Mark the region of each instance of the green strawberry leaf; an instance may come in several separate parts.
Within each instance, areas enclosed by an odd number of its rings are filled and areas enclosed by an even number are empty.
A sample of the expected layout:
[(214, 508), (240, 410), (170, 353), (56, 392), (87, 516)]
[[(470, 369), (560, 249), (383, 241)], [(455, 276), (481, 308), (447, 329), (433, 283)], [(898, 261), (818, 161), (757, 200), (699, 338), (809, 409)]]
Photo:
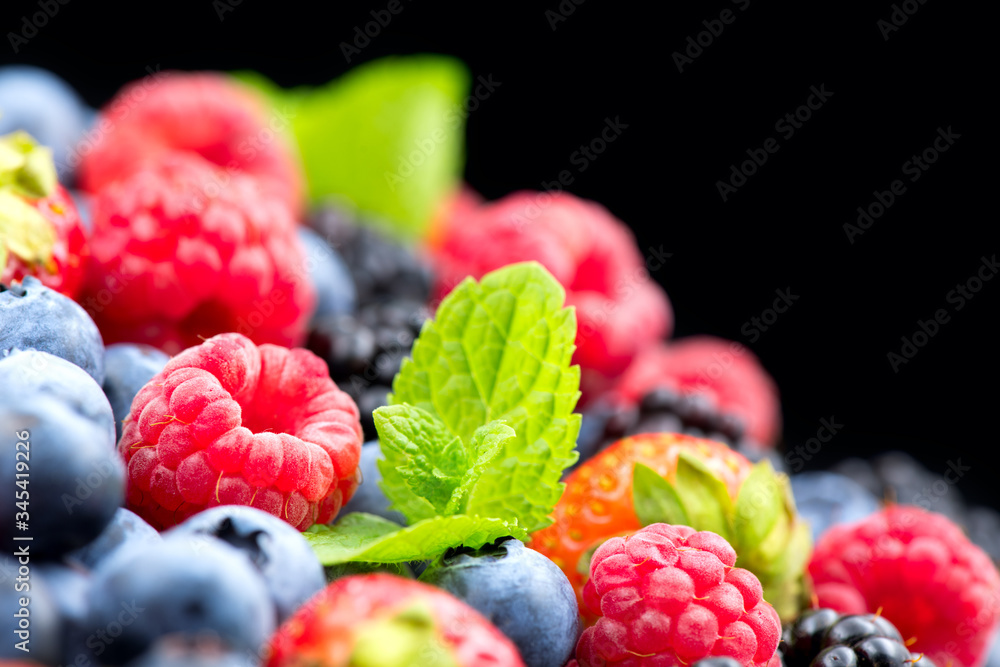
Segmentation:
[(407, 503), (401, 509), (411, 524), (444, 513), (469, 466), (466, 449), (460, 438), (449, 433), (443, 422), (430, 413), (408, 405), (396, 405), (376, 409), (373, 414), (384, 459), (376, 462), (383, 477), (382, 488), (387, 491), (404, 483), (415, 495), (425, 499), (429, 507)]
[(686, 510), (690, 521), (690, 526), (700, 531), (713, 531), (732, 543), (733, 537), (732, 517), (733, 507), (726, 485), (711, 472), (700, 459), (688, 452), (681, 452), (678, 458), (674, 487)]
[(0, 187), (26, 198), (37, 199), (52, 195), (58, 183), (57, 175), (51, 149), (40, 145), (25, 131), (17, 131), (0, 137)]
[(765, 459), (755, 465), (741, 487), (736, 502), (734, 524), (736, 543), (741, 549), (756, 549), (771, 532), (779, 519), (784, 520), (784, 494), (779, 481), (769, 461)]
[[(505, 442), (499, 455), (469, 490), (464, 502), (466, 513), (518, 521), (530, 533), (551, 524), (550, 514), (565, 487), (559, 480), (563, 469), (575, 462), (578, 455), (574, 448), (581, 416), (572, 412), (579, 397), (580, 367), (570, 365), (576, 332), (575, 311), (563, 307), (565, 292), (553, 276), (535, 261), (506, 266), (485, 276), (480, 283), (468, 277), (443, 300), (433, 321), (426, 323), (412, 350), (412, 359), (405, 359), (394, 381), (389, 404), (410, 404), (438, 417), (453, 434), (470, 443), (480, 425), (502, 419), (517, 434)], [(410, 499), (389, 497), (399, 507)]]
[(393, 563), (434, 559), (451, 547), (464, 546), (475, 549), (500, 537), (512, 535), (522, 540), (527, 538), (525, 531), (514, 522), (468, 515), (457, 515), (427, 519), (405, 528), (380, 517), (363, 513), (350, 513), (341, 518), (335, 525), (315, 524), (303, 534), (324, 566), (354, 561)]
[(632, 491), (634, 508), (638, 519), (644, 527), (654, 523), (665, 523), (673, 525), (690, 525), (690, 520), (684, 505), (673, 486), (655, 471), (639, 462), (634, 465)]
[(6, 189), (0, 189), (0, 272), (7, 265), (8, 251), (29, 266), (40, 265), (44, 266), (50, 271), (54, 271), (53, 260), (53, 249), (57, 239), (55, 228), (40, 212), (20, 195)]
[(459, 187), (464, 163), (465, 100), (470, 90), (470, 73), (460, 61), (444, 56), (420, 55), (384, 58), (361, 65), (325, 85), (311, 89), (304, 87), (283, 91), (258, 73), (240, 72), (237, 79), (263, 93), (277, 108), (294, 111), (292, 126), (305, 171), (310, 196), (315, 200), (331, 197), (345, 197), (364, 213), (375, 218), (390, 232), (408, 240), (421, 235), (444, 197)]

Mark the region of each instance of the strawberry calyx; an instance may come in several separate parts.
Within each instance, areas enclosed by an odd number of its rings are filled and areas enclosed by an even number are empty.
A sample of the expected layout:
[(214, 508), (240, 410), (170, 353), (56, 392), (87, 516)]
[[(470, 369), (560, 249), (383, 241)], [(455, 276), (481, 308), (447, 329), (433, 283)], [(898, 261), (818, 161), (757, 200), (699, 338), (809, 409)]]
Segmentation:
[(0, 137), (0, 269), (6, 266), (11, 253), (29, 266), (44, 266), (50, 273), (57, 270), (53, 256), (53, 249), (57, 239), (56, 229), (34, 205), (32, 201), (50, 196), (55, 190), (58, 183), (51, 150), (38, 144), (30, 135), (21, 130)]

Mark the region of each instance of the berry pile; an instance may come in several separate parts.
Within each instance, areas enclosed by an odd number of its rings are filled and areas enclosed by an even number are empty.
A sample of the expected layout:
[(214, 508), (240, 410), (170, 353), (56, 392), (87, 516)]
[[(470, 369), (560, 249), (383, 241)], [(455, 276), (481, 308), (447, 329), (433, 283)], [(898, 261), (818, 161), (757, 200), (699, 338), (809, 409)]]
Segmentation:
[[(0, 663), (124, 667), (610, 667), (981, 667), (1000, 623), (1000, 513), (965, 506), (955, 486), (968, 469), (958, 458), (936, 476), (902, 453), (842, 462), (831, 471), (805, 471), (791, 446), (784, 456), (778, 387), (758, 358), (742, 345), (703, 335), (674, 340), (671, 302), (650, 273), (662, 258), (643, 257), (628, 227), (606, 208), (564, 192), (517, 192), (487, 203), (461, 182), (462, 126), (443, 128), (434, 110), (457, 108), (468, 93), (469, 73), (450, 58), (420, 56), (374, 61), (322, 87), (285, 90), (256, 74), (150, 72), (94, 112), (58, 77), (29, 67), (0, 67), (0, 420), (0, 484), (0, 536), (16, 549), (0, 558)], [(405, 178), (394, 174), (400, 153), (432, 136), (436, 149)]]
[(424, 322), (431, 314), (427, 305), (432, 283), (432, 274), (429, 264), (405, 245), (388, 240), (377, 231), (360, 225), (342, 208), (327, 206), (318, 210), (309, 222), (316, 233), (341, 255), (349, 271), (358, 296), (356, 312), (332, 313), (318, 317), (311, 325), (307, 346), (328, 363), (331, 378), (358, 403), (365, 439), (377, 438), (372, 412), (385, 404), (394, 377), (399, 370), (403, 358), (409, 356), (412, 345)]

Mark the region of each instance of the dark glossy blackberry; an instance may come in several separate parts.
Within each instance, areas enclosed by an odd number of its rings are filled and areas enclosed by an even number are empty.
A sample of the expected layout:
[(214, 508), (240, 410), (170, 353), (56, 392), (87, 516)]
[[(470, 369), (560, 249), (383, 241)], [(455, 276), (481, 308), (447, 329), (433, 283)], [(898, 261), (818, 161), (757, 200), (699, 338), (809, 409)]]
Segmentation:
[(348, 393), (358, 405), (365, 437), (370, 440), (377, 437), (372, 415), (373, 410), (385, 404), (394, 376), (399, 371), (403, 358), (410, 356), (413, 343), (429, 313), (421, 301), (397, 299), (363, 306), (355, 315), (343, 315), (320, 318), (315, 322), (307, 343), (308, 348), (327, 362), (331, 376), (341, 389)]
[(883, 617), (875, 614), (865, 614), (863, 615), (848, 615), (842, 617), (830, 626), (823, 638), (823, 647), (829, 647), (837, 645), (852, 645), (862, 640), (877, 637), (890, 639), (902, 644), (903, 639), (893, 624)]
[(874, 637), (860, 641), (853, 646), (854, 651), (858, 658), (859, 667), (903, 667), (910, 664), (911, 658), (910, 652), (902, 643), (883, 637)]
[(310, 220), (310, 226), (334, 248), (344, 260), (353, 278), (357, 291), (358, 302), (362, 304), (394, 298), (406, 298), (424, 302), (428, 300), (433, 282), (433, 274), (428, 261), (403, 244), (392, 241), (358, 219), (346, 209), (332, 205), (327, 205), (315, 211)]
[(765, 448), (745, 437), (743, 424), (738, 418), (720, 412), (712, 400), (704, 394), (680, 394), (670, 389), (661, 387), (652, 390), (643, 396), (637, 405), (623, 404), (614, 405), (599, 404), (588, 409), (585, 420), (589, 422), (586, 429), (582, 428), (578, 444), (581, 462), (610, 444), (624, 437), (640, 433), (661, 432), (682, 433), (725, 443), (754, 462), (768, 457), (776, 470), (784, 471), (784, 463), (772, 448)]
[(807, 667), (822, 649), (823, 638), (828, 629), (840, 618), (840, 614), (831, 609), (817, 609), (804, 612), (784, 630), (780, 646), (783, 654), (786, 667)]
[(854, 650), (849, 646), (839, 645), (825, 649), (810, 663), (810, 667), (857, 667), (859, 664), (858, 657)]

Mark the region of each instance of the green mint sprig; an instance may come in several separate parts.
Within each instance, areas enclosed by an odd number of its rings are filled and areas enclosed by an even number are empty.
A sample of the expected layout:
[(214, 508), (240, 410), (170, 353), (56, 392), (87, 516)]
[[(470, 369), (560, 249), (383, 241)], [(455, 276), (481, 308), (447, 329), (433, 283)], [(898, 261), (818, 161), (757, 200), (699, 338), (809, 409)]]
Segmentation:
[(581, 417), (573, 411), (579, 396), (579, 367), (571, 365), (576, 329), (575, 311), (564, 307), (565, 290), (540, 264), (529, 262), (504, 267), (485, 276), (480, 283), (468, 277), (441, 304), (433, 321), (427, 322), (394, 381), (389, 406), (374, 411), (384, 459), (378, 462), (385, 494), (412, 525), (406, 528), (371, 515), (349, 514), (333, 526), (315, 526), (305, 533), (324, 565), (351, 561), (396, 562), (433, 559), (455, 546), (477, 548), (507, 534), (522, 539), (551, 523), (550, 515), (563, 490), (561, 472), (576, 460), (575, 444)]

